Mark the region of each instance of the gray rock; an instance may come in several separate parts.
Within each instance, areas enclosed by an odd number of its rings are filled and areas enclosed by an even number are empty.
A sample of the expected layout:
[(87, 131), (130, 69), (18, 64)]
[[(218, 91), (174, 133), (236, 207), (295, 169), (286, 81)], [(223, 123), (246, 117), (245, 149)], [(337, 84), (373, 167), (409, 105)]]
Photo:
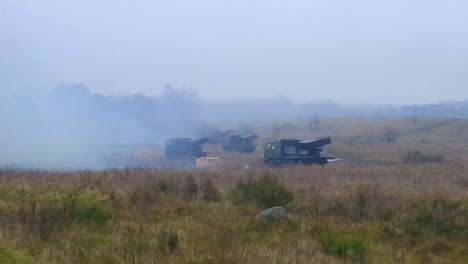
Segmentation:
[(258, 220), (267, 221), (275, 221), (284, 220), (288, 219), (288, 214), (286, 210), (282, 207), (274, 207), (265, 210), (260, 213), (257, 217)]

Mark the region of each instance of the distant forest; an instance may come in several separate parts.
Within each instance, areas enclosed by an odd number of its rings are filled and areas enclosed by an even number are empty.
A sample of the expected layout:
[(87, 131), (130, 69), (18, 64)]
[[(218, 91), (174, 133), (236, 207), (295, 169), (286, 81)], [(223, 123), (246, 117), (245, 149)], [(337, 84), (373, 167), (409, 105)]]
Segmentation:
[[(157, 120), (158, 125), (152, 128), (157, 130), (173, 128), (176, 123), (181, 128), (186, 129), (203, 120), (207, 123), (211, 121), (225, 121), (244, 122), (260, 120), (282, 119), (317, 116), (330, 117), (354, 117), (409, 118), (416, 117), (439, 118), (451, 118), (468, 119), (468, 100), (427, 104), (401, 105), (349, 105), (337, 103), (331, 101), (325, 102), (312, 101), (307, 103), (297, 103), (286, 97), (279, 97), (260, 99), (236, 99), (225, 101), (216, 101), (203, 99), (203, 95), (198, 95), (194, 89), (177, 88), (167, 85), (160, 97), (152, 97), (140, 94), (129, 96), (106, 96), (99, 94), (92, 94), (88, 88), (81, 84), (75, 83), (57, 86), (53, 94), (59, 94), (63, 97), (78, 97), (91, 99), (96, 107), (104, 108), (109, 112), (116, 111), (130, 117), (149, 123), (153, 120)], [(161, 121), (169, 121), (169, 124), (161, 125)]]
[(463, 101), (434, 103), (432, 104), (410, 105), (379, 105), (357, 106), (345, 106), (333, 103), (313, 104), (305, 104), (300, 106), (300, 108), (311, 113), (316, 112), (320, 112), (320, 108), (325, 107), (326, 111), (322, 112), (323, 115), (354, 116), (388, 117), (419, 117), (442, 118), (462, 118), (460, 119), (468, 118), (468, 100)]
[(226, 116), (239, 122), (240, 121), (274, 119), (285, 119), (299, 117), (307, 118), (312, 116), (331, 117), (364, 117), (387, 118), (411, 118), (415, 117), (436, 118), (444, 118), (468, 119), (468, 100), (463, 101), (432, 103), (434, 104), (406, 105), (348, 105), (331, 102), (313, 102), (298, 104), (287, 98), (281, 97), (272, 99), (254, 100), (236, 100), (225, 102), (205, 102), (203, 107), (206, 117), (213, 120), (226, 120)]
[(8, 122), (12, 128), (25, 127), (53, 127), (53, 132), (58, 132), (59, 128), (74, 128), (66, 135), (81, 131), (92, 132), (93, 137), (101, 135), (107, 139), (125, 141), (140, 138), (154, 139), (155, 134), (162, 138), (172, 135), (184, 135), (201, 136), (209, 130), (232, 126), (240, 123), (301, 118), (322, 117), (346, 117), (411, 118), (415, 117), (468, 119), (468, 100), (462, 101), (415, 105), (349, 105), (332, 102), (317, 102), (297, 103), (286, 97), (279, 97), (256, 99), (235, 99), (224, 101), (206, 100), (193, 89), (177, 88), (167, 85), (160, 96), (155, 97), (139, 94), (123, 96), (110, 96), (94, 93), (84, 85), (77, 83), (60, 84), (48, 93), (40, 95), (24, 95), (16, 98), (0, 97), (0, 121)]
[(297, 103), (286, 97), (279, 97), (259, 99), (237, 99), (221, 101), (206, 100), (193, 89), (177, 88), (167, 85), (160, 97), (152, 97), (140, 94), (129, 96), (106, 96), (98, 94), (92, 94), (88, 88), (83, 85), (74, 83), (59, 86), (53, 91), (65, 97), (78, 97), (91, 99), (96, 107), (104, 108), (109, 112), (115, 111), (143, 122), (151, 123), (151, 120), (157, 120), (152, 124), (159, 123), (152, 130), (158, 130), (165, 129), (172, 130), (176, 127), (183, 130), (194, 127), (202, 122), (204, 126), (211, 123), (218, 124), (225, 122), (245, 122), (262, 120), (283, 119), (302, 117), (307, 118), (312, 116), (333, 117), (365, 117), (388, 118), (411, 118), (415, 117), (438, 118), (451, 118), (468, 119), (468, 100), (427, 104), (401, 105), (349, 105), (337, 103), (330, 101), (325, 102), (313, 101), (306, 103)]

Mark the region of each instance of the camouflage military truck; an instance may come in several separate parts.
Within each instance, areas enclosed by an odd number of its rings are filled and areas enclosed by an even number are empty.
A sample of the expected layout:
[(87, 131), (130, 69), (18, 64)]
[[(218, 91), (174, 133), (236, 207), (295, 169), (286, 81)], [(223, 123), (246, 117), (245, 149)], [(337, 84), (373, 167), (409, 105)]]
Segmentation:
[(202, 150), (203, 144), (207, 143), (210, 140), (207, 138), (203, 138), (194, 140), (190, 138), (176, 138), (172, 139), (168, 139), (166, 142), (166, 149), (165, 153), (169, 160), (186, 159), (194, 159), (207, 156), (207, 153)]
[(326, 157), (322, 155), (322, 147), (328, 144), (331, 144), (331, 137), (324, 137), (313, 140), (283, 139), (265, 143), (264, 162), (271, 167), (280, 166), (306, 165), (323, 164), (321, 165), (328, 163), (328, 159), (333, 159), (330, 157)]
[(235, 131), (233, 130), (228, 130), (224, 131), (218, 130), (216, 130), (211, 132), (206, 135), (209, 139), (209, 144), (222, 144), (227, 136), (230, 134), (231, 134)]
[(255, 151), (256, 147), (254, 140), (259, 137), (257, 136), (259, 135), (230, 135), (226, 136), (224, 141), (222, 147), (224, 151), (229, 151), (245, 153), (251, 153)]

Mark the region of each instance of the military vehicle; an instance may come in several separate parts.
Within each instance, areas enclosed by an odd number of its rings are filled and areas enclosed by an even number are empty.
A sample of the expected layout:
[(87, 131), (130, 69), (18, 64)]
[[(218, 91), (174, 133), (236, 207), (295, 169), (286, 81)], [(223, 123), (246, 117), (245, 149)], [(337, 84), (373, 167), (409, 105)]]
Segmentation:
[(257, 136), (259, 135), (230, 135), (226, 136), (222, 146), (223, 151), (229, 151), (245, 153), (251, 153), (255, 151), (256, 147), (255, 143), (254, 145), (254, 140), (259, 137)]
[(280, 166), (307, 165), (320, 164), (324, 164), (328, 163), (328, 159), (333, 159), (330, 157), (326, 157), (322, 156), (322, 147), (328, 144), (331, 144), (331, 137), (323, 137), (313, 140), (283, 139), (267, 142), (265, 146), (264, 158), (264, 162), (271, 167)]
[(221, 144), (224, 142), (225, 138), (226, 137), (234, 132), (234, 130), (229, 130), (223, 131), (219, 130), (215, 130), (209, 133), (208, 134), (209, 142), (207, 143), (214, 144)]
[(174, 138), (166, 140), (166, 149), (165, 153), (168, 158), (172, 160), (183, 159), (189, 159), (193, 158), (194, 159), (207, 156), (207, 152), (203, 152), (202, 148), (203, 144), (207, 143), (210, 140), (207, 138), (196, 139), (186, 138)]

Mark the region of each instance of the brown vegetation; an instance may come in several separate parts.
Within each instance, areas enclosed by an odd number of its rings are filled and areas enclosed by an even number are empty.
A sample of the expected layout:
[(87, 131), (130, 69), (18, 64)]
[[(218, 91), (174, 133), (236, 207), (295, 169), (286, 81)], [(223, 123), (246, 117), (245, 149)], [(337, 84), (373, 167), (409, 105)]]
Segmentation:
[[(411, 120), (395, 122), (382, 121), (378, 127), (372, 126), (365, 120), (354, 120), (361, 130), (344, 122), (341, 127), (336, 125), (336, 121), (323, 119), (314, 131), (298, 129), (298, 124), (281, 125), (278, 137), (287, 132), (292, 137), (307, 138), (331, 133), (335, 142), (325, 150), (346, 160), (322, 166), (269, 169), (262, 164), (260, 148), (255, 154), (245, 155), (221, 152), (218, 147), (211, 146), (210, 153), (221, 157), (222, 167), (215, 170), (158, 170), (132, 169), (76, 172), (0, 169), (0, 263), (276, 263), (463, 263), (468, 257), (468, 152), (465, 141), (452, 142), (441, 134), (434, 133), (424, 135), (430, 140), (422, 142), (414, 139), (420, 136), (410, 133), (415, 126), (428, 127), (441, 123), (422, 119), (415, 124)], [(288, 221), (267, 223), (256, 220), (255, 216), (265, 208), (274, 205), (283, 205), (292, 216)], [(401, 162), (406, 152), (417, 148), (422, 153), (442, 153), (446, 158), (435, 163)], [(382, 143), (385, 127), (391, 125), (401, 133), (394, 143)], [(259, 139), (260, 144), (272, 137), (267, 134)], [(307, 135), (300, 135), (301, 131), (309, 131)]]
[[(9, 258), (31, 259), (31, 263), (37, 262), (160, 263), (254, 263), (269, 262), (330, 263), (343, 261), (350, 262), (371, 262), (393, 263), (397, 261), (426, 263), (430, 260), (456, 263), (466, 259), (468, 236), (468, 176), (463, 161), (439, 164), (425, 164), (412, 166), (395, 164), (391, 166), (340, 164), (299, 168), (214, 171), (176, 171), (122, 170), (66, 172), (53, 172), (6, 170), (0, 172), (1, 248), (10, 251)], [(295, 195), (295, 199), (286, 206), (293, 219), (283, 223), (259, 223), (253, 217), (264, 207), (253, 204), (235, 204), (231, 195), (233, 188), (241, 182), (260, 180), (266, 176), (276, 179)]]

